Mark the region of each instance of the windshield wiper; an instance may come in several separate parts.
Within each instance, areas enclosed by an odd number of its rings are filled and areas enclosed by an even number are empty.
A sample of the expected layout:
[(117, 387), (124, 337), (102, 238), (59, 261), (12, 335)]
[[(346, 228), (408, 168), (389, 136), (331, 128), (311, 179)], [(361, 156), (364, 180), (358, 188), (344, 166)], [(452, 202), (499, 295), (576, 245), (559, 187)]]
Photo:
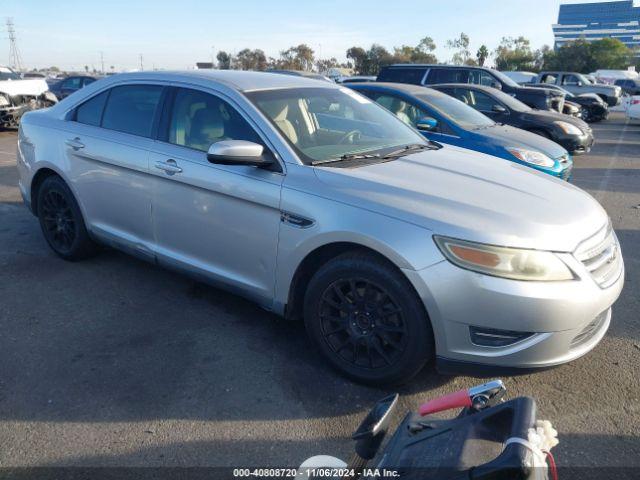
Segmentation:
[(338, 158), (321, 160), (317, 160), (310, 163), (313, 165), (318, 165), (338, 162), (352, 160), (358, 160), (376, 158), (380, 158), (380, 154), (371, 154), (363, 153), (361, 154), (345, 154)]
[(443, 147), (435, 142), (430, 142), (427, 144), (411, 144), (407, 145), (400, 149), (391, 152), (382, 157), (384, 159), (396, 158), (401, 156), (408, 155), (417, 151), (426, 150), (437, 150)]

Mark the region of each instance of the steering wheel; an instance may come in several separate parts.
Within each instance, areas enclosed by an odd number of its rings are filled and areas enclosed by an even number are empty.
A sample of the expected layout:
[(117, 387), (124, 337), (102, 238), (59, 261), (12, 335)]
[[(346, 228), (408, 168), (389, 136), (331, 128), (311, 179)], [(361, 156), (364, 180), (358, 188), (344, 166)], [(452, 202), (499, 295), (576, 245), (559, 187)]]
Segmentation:
[(359, 139), (361, 135), (361, 131), (357, 130), (353, 130), (346, 133), (342, 136), (338, 142), (338, 144), (346, 144), (348, 140), (349, 142), (347, 143), (353, 143), (354, 140)]

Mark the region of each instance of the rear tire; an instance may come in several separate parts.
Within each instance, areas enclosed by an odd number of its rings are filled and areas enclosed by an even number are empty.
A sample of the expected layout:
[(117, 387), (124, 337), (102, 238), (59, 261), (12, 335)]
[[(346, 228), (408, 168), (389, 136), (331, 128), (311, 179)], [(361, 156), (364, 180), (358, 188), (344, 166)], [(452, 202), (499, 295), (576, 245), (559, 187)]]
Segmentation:
[(431, 325), (422, 302), (409, 282), (399, 270), (387, 261), (366, 252), (352, 251), (338, 256), (320, 268), (311, 279), (305, 295), (304, 314), (306, 329), (312, 340), (332, 366), (348, 377), (359, 382), (378, 386), (406, 382), (417, 374), (434, 354), (434, 343)]
[(45, 179), (37, 192), (37, 212), (43, 234), (50, 247), (57, 255), (66, 260), (73, 261), (84, 259), (95, 255), (98, 251), (98, 247), (89, 236), (79, 207), (71, 191), (61, 177), (53, 175)]

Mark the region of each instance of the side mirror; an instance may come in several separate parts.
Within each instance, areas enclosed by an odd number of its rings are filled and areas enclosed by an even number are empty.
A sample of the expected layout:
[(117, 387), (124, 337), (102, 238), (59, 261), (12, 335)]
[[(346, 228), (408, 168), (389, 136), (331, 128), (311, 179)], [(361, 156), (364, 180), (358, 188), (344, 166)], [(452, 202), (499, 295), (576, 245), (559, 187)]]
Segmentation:
[(502, 90), (502, 84), (500, 82), (494, 81), (493, 83), (492, 81), (491, 87), (500, 90)]
[(583, 86), (583, 82), (581, 81), (579, 81), (575, 84), (578, 86)]
[(207, 155), (208, 161), (215, 164), (230, 165), (266, 166), (272, 164), (273, 160), (265, 158), (263, 154), (264, 150), (263, 146), (253, 142), (238, 140), (224, 140), (212, 144), (209, 149)]
[(425, 131), (429, 131), (433, 130), (437, 127), (438, 123), (439, 122), (435, 119), (431, 117), (421, 117), (416, 123), (416, 127), (418, 130)]
[(496, 104), (492, 106), (492, 112), (503, 114), (507, 113), (507, 109), (503, 106), (499, 104)]

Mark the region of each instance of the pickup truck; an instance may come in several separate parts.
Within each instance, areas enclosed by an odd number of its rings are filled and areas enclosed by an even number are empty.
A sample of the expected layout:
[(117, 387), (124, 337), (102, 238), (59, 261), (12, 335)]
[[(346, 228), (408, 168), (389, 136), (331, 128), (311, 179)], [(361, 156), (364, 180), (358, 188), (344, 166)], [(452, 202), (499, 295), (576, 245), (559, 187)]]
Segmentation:
[(537, 89), (520, 86), (513, 80), (497, 70), (481, 67), (453, 65), (405, 64), (398, 64), (387, 66), (382, 68), (377, 78), (378, 82), (406, 83), (427, 86), (434, 84), (451, 83), (464, 83), (481, 85), (496, 88), (514, 97), (532, 108), (540, 110), (555, 110), (562, 113), (564, 105), (564, 93), (547, 89)]
[(618, 105), (621, 101), (622, 91), (621, 87), (608, 85), (592, 83), (585, 75), (575, 72), (551, 71), (544, 71), (539, 73), (537, 80), (532, 83), (548, 84), (560, 86), (565, 89), (576, 95), (587, 93), (594, 93), (601, 97), (610, 107)]
[(20, 75), (9, 67), (0, 65), (0, 128), (10, 128), (17, 127), (21, 117), (25, 112), (50, 106), (57, 103), (57, 98), (49, 91), (47, 83), (44, 79), (22, 79)]

